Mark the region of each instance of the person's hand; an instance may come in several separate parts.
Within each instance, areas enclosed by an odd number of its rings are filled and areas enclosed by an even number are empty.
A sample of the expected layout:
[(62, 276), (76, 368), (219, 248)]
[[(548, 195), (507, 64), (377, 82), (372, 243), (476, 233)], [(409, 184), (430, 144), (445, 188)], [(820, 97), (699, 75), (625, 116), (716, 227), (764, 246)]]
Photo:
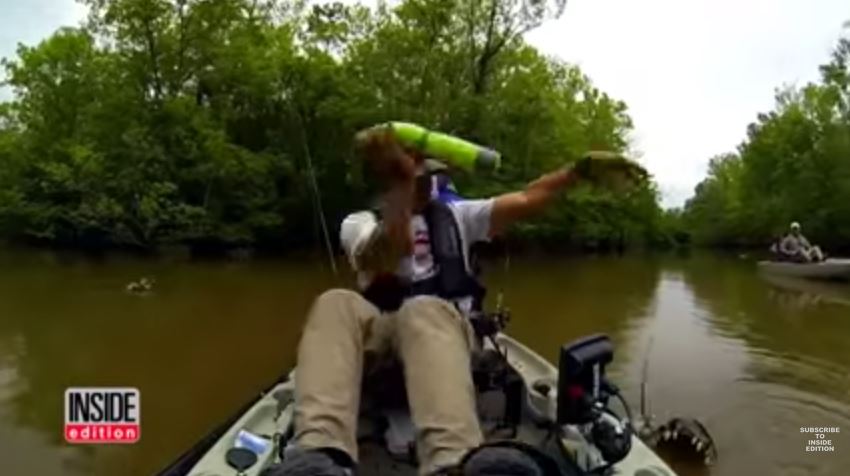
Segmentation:
[(617, 153), (602, 151), (591, 151), (572, 165), (571, 171), (579, 181), (616, 191), (624, 191), (635, 187), (648, 179), (648, 173), (641, 165)]
[(394, 256), (405, 256), (412, 253), (413, 245), (410, 227), (414, 199), (417, 169), (423, 158), (405, 149), (396, 139), (391, 129), (379, 127), (359, 132), (355, 138), (355, 149), (359, 157), (367, 166), (365, 170), (371, 177), (382, 184), (381, 213), (390, 254)]
[(407, 256), (413, 252), (413, 242), (410, 225), (414, 198), (414, 182), (399, 182), (384, 194), (382, 198), (382, 215), (386, 234), (393, 251), (400, 256)]

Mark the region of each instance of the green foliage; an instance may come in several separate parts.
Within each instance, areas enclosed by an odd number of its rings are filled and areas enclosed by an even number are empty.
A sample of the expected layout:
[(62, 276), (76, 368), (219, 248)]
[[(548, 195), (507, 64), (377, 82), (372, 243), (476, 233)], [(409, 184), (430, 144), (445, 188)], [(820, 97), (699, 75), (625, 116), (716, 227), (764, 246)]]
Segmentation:
[(850, 121), (850, 39), (840, 39), (829, 63), (821, 66), (822, 81), (799, 89), (789, 88), (777, 92), (775, 109), (767, 114), (760, 114), (756, 123), (749, 125), (746, 139), (739, 147), (737, 153), (714, 158), (710, 164), (707, 178), (697, 186), (695, 195), (687, 204), (684, 219), (697, 242), (715, 245), (763, 245), (784, 232), (791, 221), (799, 221), (810, 238), (829, 247), (846, 247), (850, 242)]
[[(0, 235), (72, 245), (149, 247), (166, 242), (201, 246), (286, 246), (312, 243), (318, 239), (317, 202), (309, 185), (314, 172), (329, 225), (337, 224), (345, 213), (366, 203), (365, 187), (349, 162), (351, 139), (356, 130), (385, 120), (406, 120), (467, 137), (503, 151), (506, 167), (495, 180), (457, 179), (465, 196), (485, 196), (519, 188), (534, 177), (572, 161), (591, 148), (625, 152), (631, 124), (625, 105), (595, 88), (577, 67), (544, 56), (523, 42), (522, 34), (562, 12), (564, 0), (407, 0), (392, 9), (383, 3), (374, 9), (354, 5), (246, 0), (85, 0), (91, 14), (84, 27), (61, 29), (35, 47), (20, 46), (17, 58), (4, 62), (7, 83), (14, 91), (14, 101), (0, 105)], [(547, 216), (516, 230), (515, 238), (575, 245), (610, 246), (667, 241), (654, 185), (648, 180), (634, 193), (623, 197), (585, 188), (563, 199)]]

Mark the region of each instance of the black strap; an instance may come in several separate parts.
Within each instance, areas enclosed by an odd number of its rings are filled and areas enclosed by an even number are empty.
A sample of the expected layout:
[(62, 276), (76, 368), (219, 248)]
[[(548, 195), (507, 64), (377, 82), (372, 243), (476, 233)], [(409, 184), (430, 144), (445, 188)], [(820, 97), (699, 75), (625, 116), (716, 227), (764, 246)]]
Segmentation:
[(467, 268), (466, 255), (458, 224), (453, 212), (448, 205), (433, 199), (426, 208), (423, 215), (428, 228), (431, 245), (431, 251), (438, 269), (435, 277), (440, 296), (448, 299), (459, 298), (470, 296), (479, 297), (483, 296), (484, 289), (477, 280), (472, 276)]
[(227, 451), (225, 459), (229, 466), (237, 470), (237, 472), (241, 473), (255, 464), (258, 459), (257, 454), (250, 450), (245, 448), (232, 448)]

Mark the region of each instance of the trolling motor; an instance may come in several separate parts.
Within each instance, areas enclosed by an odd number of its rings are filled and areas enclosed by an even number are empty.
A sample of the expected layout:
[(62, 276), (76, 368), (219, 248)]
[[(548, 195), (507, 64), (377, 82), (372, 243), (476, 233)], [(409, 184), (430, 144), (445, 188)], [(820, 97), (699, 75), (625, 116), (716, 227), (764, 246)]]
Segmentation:
[(559, 367), (557, 420), (558, 424), (584, 424), (595, 420), (598, 412), (596, 403), (607, 404), (607, 397), (601, 389), (605, 373), (605, 366), (613, 360), (613, 347), (606, 335), (600, 335), (586, 337), (560, 348)]
[(628, 416), (631, 412), (615, 386), (608, 381), (605, 375), (605, 368), (613, 359), (613, 345), (606, 335), (593, 335), (565, 345), (560, 350), (556, 422), (561, 429), (570, 424), (580, 429), (577, 436), (591, 445), (599, 454), (586, 454), (584, 466), (587, 471), (601, 471), (624, 459), (631, 449), (632, 428), (630, 418), (621, 418), (608, 408), (609, 398), (613, 396), (621, 400)]

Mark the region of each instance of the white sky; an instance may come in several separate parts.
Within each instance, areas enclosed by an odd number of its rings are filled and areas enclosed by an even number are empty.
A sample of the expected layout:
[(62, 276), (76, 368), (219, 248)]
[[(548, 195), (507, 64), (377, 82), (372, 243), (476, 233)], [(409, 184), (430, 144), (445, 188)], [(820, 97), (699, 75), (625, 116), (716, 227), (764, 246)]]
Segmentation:
[[(846, 0), (570, 0), (563, 18), (546, 24), (528, 36), (529, 41), (544, 52), (577, 64), (603, 90), (627, 103), (635, 124), (634, 147), (643, 155), (641, 159), (659, 182), (665, 205), (678, 206), (691, 194), (696, 183), (703, 178), (708, 158), (735, 149), (757, 112), (771, 109), (774, 89), (782, 84), (803, 83), (818, 78), (817, 66), (825, 62), (833, 45), (841, 35), (843, 22), (850, 19), (850, 3)], [(84, 8), (72, 0), (0, 0), (0, 57), (13, 56), (17, 43), (34, 44), (59, 26), (76, 24), (84, 16)], [(8, 98), (8, 90), (0, 90), (0, 99)]]
[[(57, 28), (61, 26), (75, 26), (85, 15), (86, 8), (72, 0), (0, 0), (0, 57), (9, 57), (14, 56), (18, 43), (32, 45), (48, 36)], [(8, 92), (0, 92), (0, 99), (8, 98)]]
[(579, 65), (600, 89), (627, 103), (635, 125), (634, 147), (642, 153), (642, 161), (659, 182), (665, 206), (678, 206), (692, 194), (694, 186), (704, 177), (708, 159), (717, 154), (732, 150), (744, 139), (747, 125), (754, 120), (757, 113), (772, 108), (774, 89), (783, 84), (803, 83), (818, 79), (818, 66), (828, 60), (830, 51), (842, 33), (842, 24), (850, 18), (850, 3), (846, 0), (574, 0), (569, 2), (563, 17), (529, 34), (529, 41), (543, 51)]

